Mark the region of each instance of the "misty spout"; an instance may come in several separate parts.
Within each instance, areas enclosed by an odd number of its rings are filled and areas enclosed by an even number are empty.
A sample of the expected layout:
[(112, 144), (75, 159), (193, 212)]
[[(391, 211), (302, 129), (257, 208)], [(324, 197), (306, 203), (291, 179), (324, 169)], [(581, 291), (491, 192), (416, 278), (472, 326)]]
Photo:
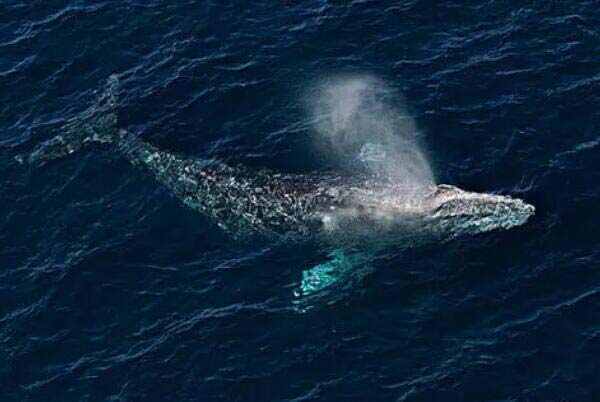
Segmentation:
[(388, 178), (407, 191), (417, 188), (423, 189), (435, 185), (434, 175), (420, 143), (420, 135), (415, 122), (402, 102), (400, 94), (382, 81), (368, 76), (348, 76), (335, 78), (321, 82), (309, 97), (309, 108), (316, 122), (314, 139), (317, 148), (338, 164), (348, 167), (356, 171), (364, 170), (373, 175)]

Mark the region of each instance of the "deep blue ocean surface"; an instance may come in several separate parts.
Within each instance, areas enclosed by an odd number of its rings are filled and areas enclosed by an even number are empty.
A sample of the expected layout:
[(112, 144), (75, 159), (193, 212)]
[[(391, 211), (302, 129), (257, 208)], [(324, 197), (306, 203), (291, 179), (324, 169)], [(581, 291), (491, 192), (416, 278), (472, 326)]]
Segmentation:
[[(1, 0), (0, 5), (0, 401), (599, 401), (600, 393), (600, 5), (599, 1), (254, 1), (250, 2), (184, 1)], [(536, 215), (522, 227), (411, 248), (399, 247), (378, 255), (370, 272), (332, 299), (318, 299), (299, 309), (294, 294), (305, 268), (319, 264), (323, 257), (309, 246), (233, 240), (206, 217), (188, 208), (143, 170), (137, 169), (108, 147), (92, 147), (39, 168), (17, 164), (14, 156), (31, 151), (94, 101), (112, 73), (120, 76), (119, 125), (164, 150), (191, 157), (224, 159), (230, 163), (287, 172), (329, 171), (339, 167), (314, 149), (315, 119), (311, 112), (311, 89), (331, 79), (370, 77), (384, 83), (418, 126), (419, 141), (438, 182), (455, 184), (467, 189), (513, 195), (536, 205)]]

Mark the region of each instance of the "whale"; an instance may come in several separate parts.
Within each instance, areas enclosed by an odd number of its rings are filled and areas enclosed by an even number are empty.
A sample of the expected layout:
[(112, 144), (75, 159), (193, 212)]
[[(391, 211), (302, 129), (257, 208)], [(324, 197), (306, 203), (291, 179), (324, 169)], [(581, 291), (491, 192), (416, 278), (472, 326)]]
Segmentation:
[[(162, 150), (118, 126), (117, 111), (118, 77), (112, 76), (108, 81), (107, 88), (91, 107), (67, 122), (56, 136), (40, 144), (30, 153), (16, 158), (19, 162), (40, 166), (52, 160), (70, 155), (89, 145), (102, 144), (115, 150), (132, 164), (147, 171), (160, 183), (169, 189), (182, 203), (206, 216), (226, 232), (235, 237), (254, 235), (283, 238), (295, 241), (311, 238), (337, 245), (338, 249), (351, 249), (369, 244), (372, 249), (406, 239), (408, 233), (412, 238), (425, 236), (443, 240), (497, 230), (506, 230), (526, 223), (535, 212), (535, 207), (523, 200), (506, 195), (468, 191), (449, 184), (430, 185), (419, 188), (408, 188), (383, 175), (324, 173), (290, 174), (229, 164), (219, 160), (190, 158)], [(331, 276), (331, 269), (326, 269), (327, 275)]]

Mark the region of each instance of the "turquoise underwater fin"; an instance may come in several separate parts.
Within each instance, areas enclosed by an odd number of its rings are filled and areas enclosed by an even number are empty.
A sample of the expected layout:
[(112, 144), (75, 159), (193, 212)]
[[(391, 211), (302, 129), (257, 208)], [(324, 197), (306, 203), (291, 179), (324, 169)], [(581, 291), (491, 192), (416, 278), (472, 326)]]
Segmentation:
[(343, 249), (336, 249), (329, 254), (330, 260), (324, 262), (302, 272), (302, 279), (299, 288), (294, 292), (296, 297), (301, 298), (322, 293), (327, 290), (351, 287), (372, 271), (370, 263), (371, 257), (369, 254), (357, 252), (349, 253)]

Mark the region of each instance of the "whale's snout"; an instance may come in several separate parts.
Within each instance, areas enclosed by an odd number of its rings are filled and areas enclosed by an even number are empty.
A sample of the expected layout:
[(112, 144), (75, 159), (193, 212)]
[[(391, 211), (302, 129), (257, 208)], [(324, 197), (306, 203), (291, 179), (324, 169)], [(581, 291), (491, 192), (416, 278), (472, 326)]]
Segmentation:
[(432, 216), (443, 223), (443, 225), (456, 232), (468, 232), (472, 233), (483, 232), (499, 229), (507, 229), (524, 224), (535, 214), (535, 207), (522, 200), (508, 196), (464, 191), (456, 187), (447, 185), (438, 185), (427, 201), (433, 212)]
[(524, 219), (523, 223), (527, 222), (528, 219), (534, 215), (535, 215), (536, 210), (534, 206), (525, 202), (523, 202), (524, 206), (523, 207), (523, 211)]
[(501, 204), (501, 207), (496, 208), (497, 213), (501, 215), (496, 217), (500, 221), (506, 221), (502, 227), (508, 228), (525, 224), (529, 219), (529, 218), (535, 214), (535, 207), (520, 199), (504, 196), (494, 196), (499, 198), (497, 202)]

